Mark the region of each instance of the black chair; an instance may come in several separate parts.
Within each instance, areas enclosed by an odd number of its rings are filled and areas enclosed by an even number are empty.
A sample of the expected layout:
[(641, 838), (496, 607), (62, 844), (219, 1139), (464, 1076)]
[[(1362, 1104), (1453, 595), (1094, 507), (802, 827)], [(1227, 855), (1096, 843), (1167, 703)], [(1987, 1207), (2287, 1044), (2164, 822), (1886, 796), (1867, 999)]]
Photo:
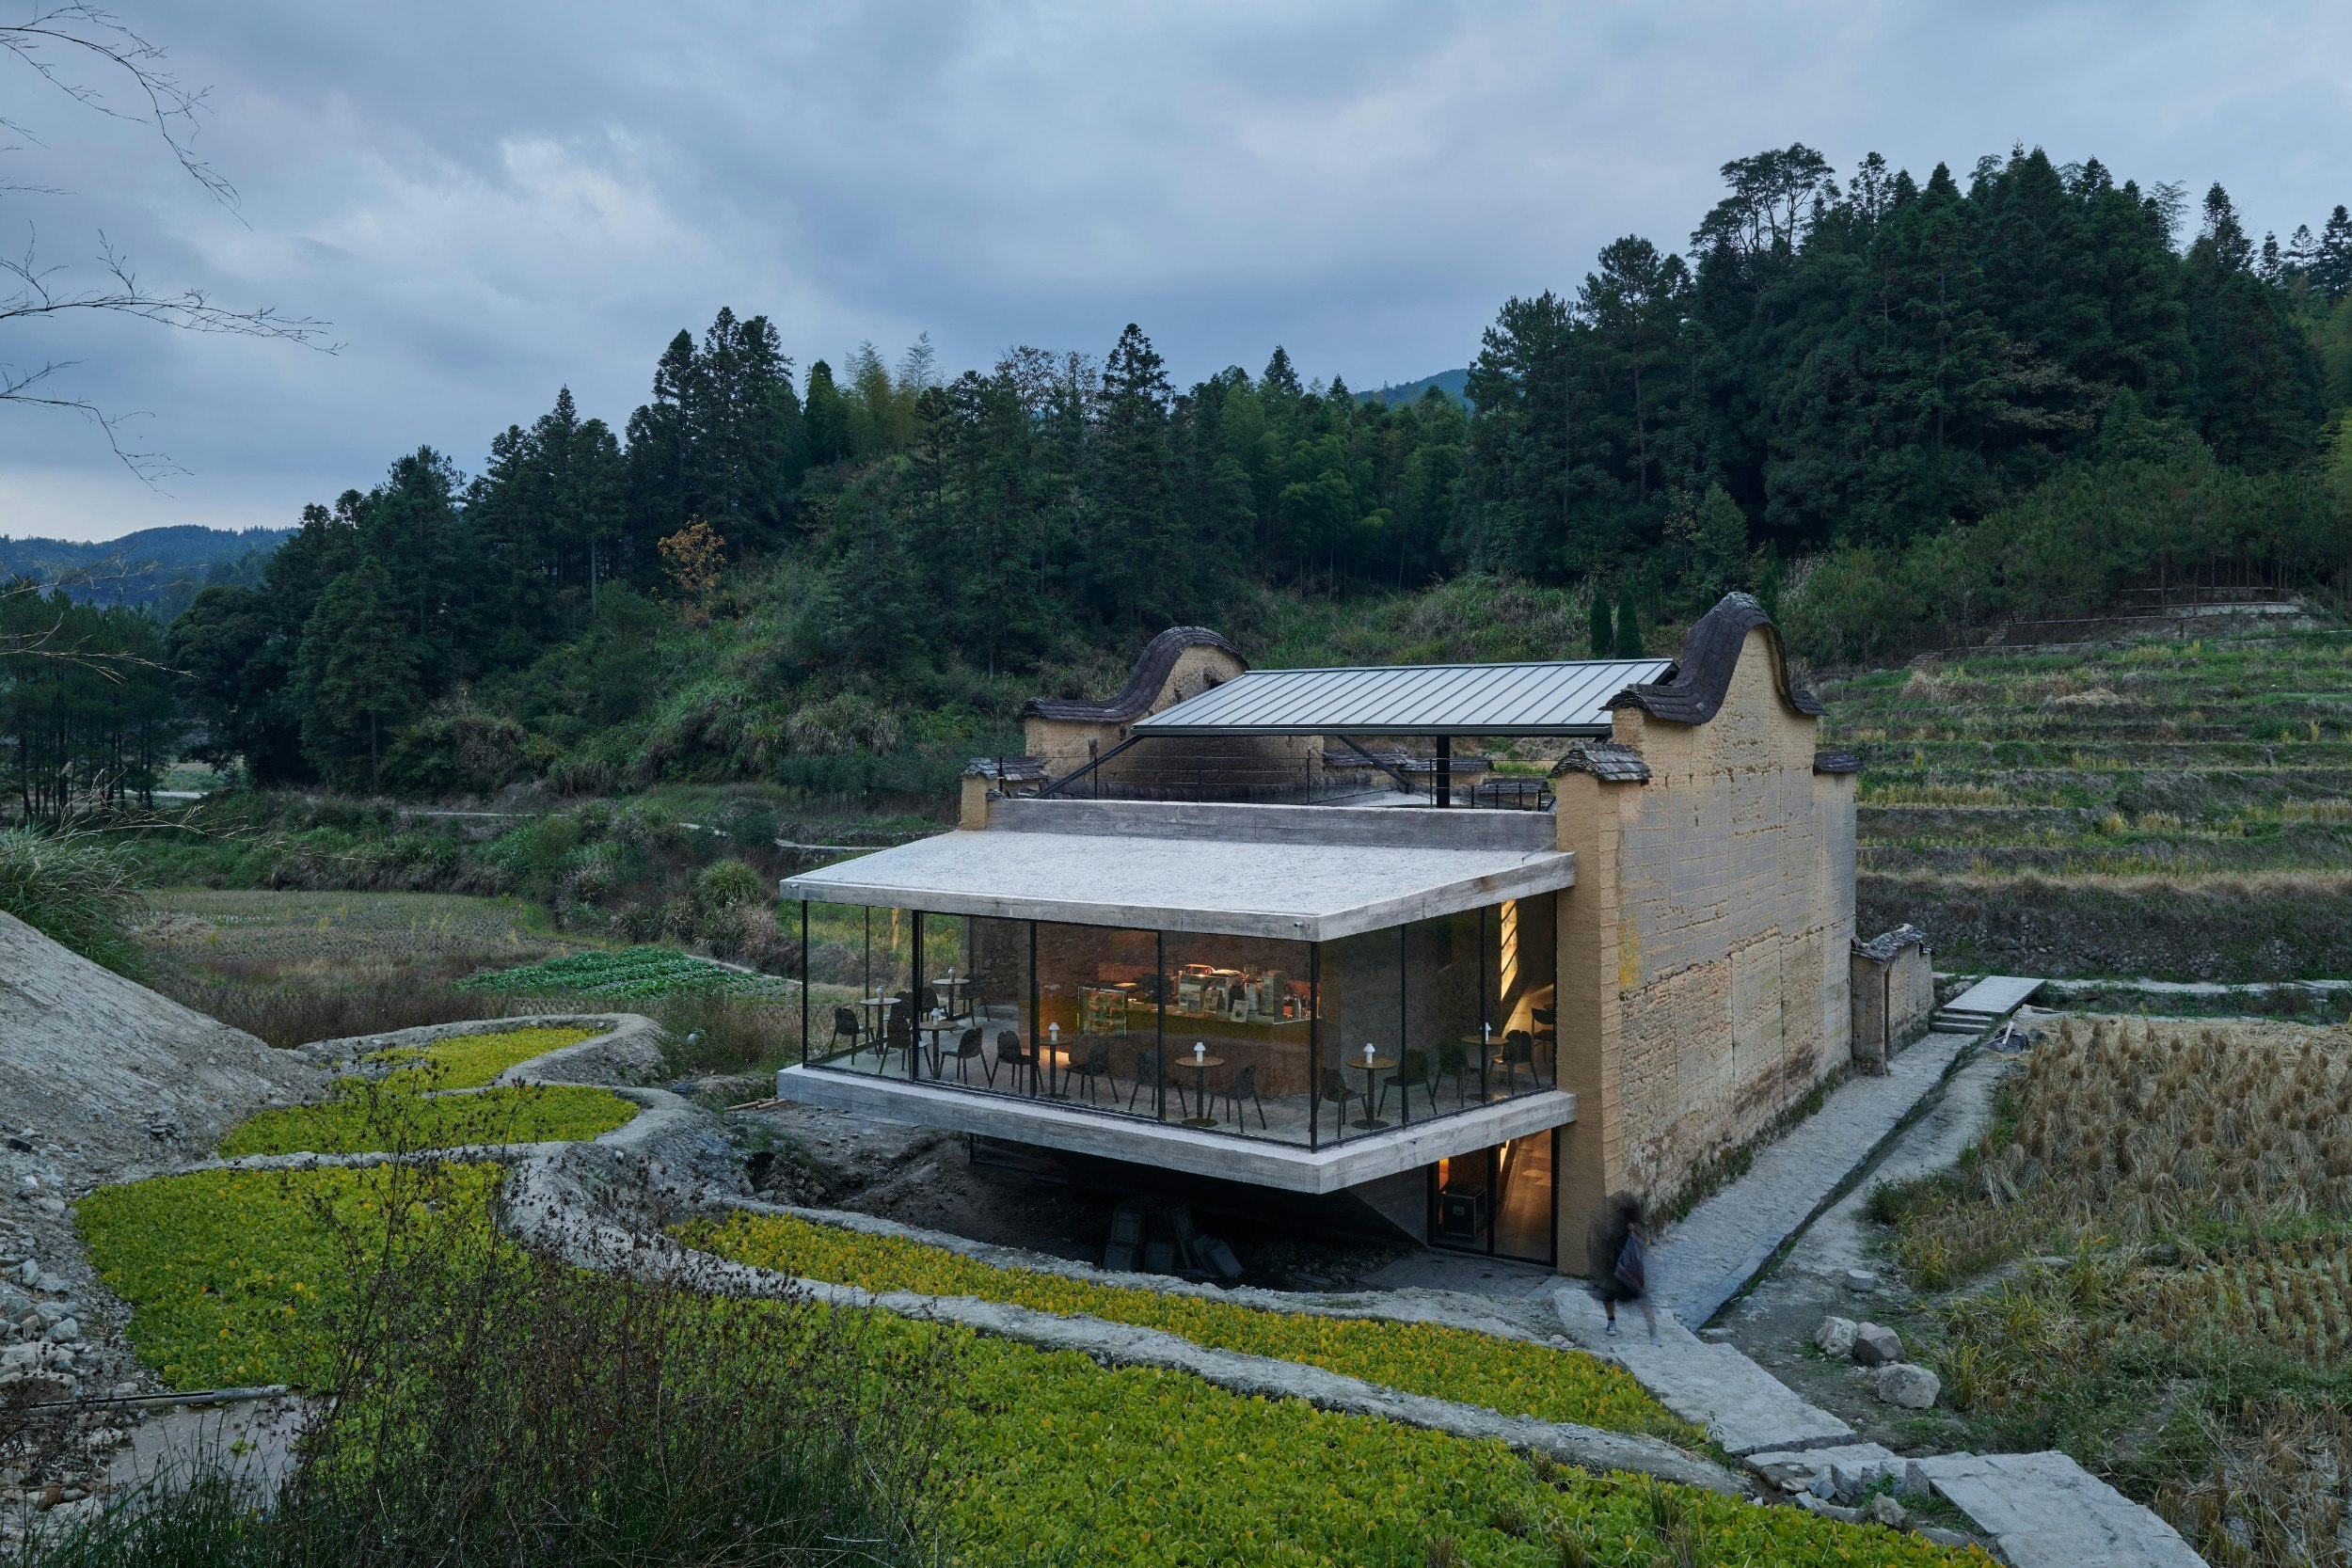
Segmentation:
[(968, 1063), (976, 1059), (983, 1060), (984, 1069), (987, 1065), (984, 1055), (983, 1032), (979, 1027), (970, 1027), (961, 1032), (955, 1049), (949, 1055), (956, 1064), (956, 1071), (960, 1082), (968, 1083)]
[(876, 1046), (878, 1056), (883, 1070), (888, 1071), (890, 1052), (905, 1053), (909, 1073), (913, 1071), (912, 1064), (917, 1046), (912, 1022), (902, 1015), (894, 1015), (886, 1021)]
[(1540, 1088), (1542, 1085), (1534, 1069), (1534, 1041), (1528, 1031), (1516, 1029), (1506, 1033), (1497, 1062), (1506, 1070), (1506, 1093), (1517, 1093), (1516, 1079), (1518, 1069), (1523, 1067), (1527, 1069), (1533, 1086)]
[(1438, 1046), (1431, 1081), (1434, 1111), (1434, 1086), (1437, 1076), (1450, 1077), (1454, 1081), (1457, 1090), (1457, 1109), (1463, 1108), (1467, 1100), (1467, 1080), (1470, 1073), (1470, 1060), (1468, 1047), (1460, 1041), (1447, 1040)]
[(1232, 1120), (1238, 1128), (1246, 1125), (1239, 1110), (1240, 1101), (1246, 1098), (1256, 1106), (1263, 1130), (1268, 1126), (1257, 1086), (1255, 1064), (1241, 1066), (1232, 1076), (1221, 1097), (1229, 1115), (1224, 1118)]
[(994, 1059), (982, 1059), (987, 1084), (993, 1088), (994, 1072), (999, 1065), (1007, 1068), (1011, 1074), (1010, 1087), (1017, 1092), (1020, 1086), (1020, 1073), (1032, 1066), (1032, 1058), (1017, 1031), (1008, 1029), (997, 1034)]
[(1418, 1048), (1407, 1048), (1403, 1052), (1398, 1069), (1381, 1084), (1375, 1117), (1384, 1112), (1387, 1095), (1392, 1088), (1399, 1091), (1405, 1115), (1409, 1118), (1409, 1099), (1411, 1090), (1417, 1086), (1423, 1089), (1429, 1101), (1431, 1114), (1436, 1115), (1436, 1083), (1438, 1076), (1434, 1059), (1428, 1051)]
[(865, 1033), (862, 1022), (853, 1008), (847, 1006), (836, 1006), (834, 1011), (834, 1028), (827, 1053), (829, 1056), (837, 1053), (838, 1044), (845, 1038), (850, 1042), (850, 1058), (853, 1062), (861, 1048), (859, 1043)]
[(1086, 1082), (1086, 1096), (1090, 1103), (1095, 1102), (1098, 1085), (1110, 1076), (1110, 1049), (1108, 1045), (1098, 1043), (1092, 1047), (1084, 1061), (1070, 1068), (1065, 1075), (1065, 1082), (1070, 1078), (1083, 1078)]
[(1179, 1101), (1180, 1111), (1188, 1118), (1190, 1112), (1183, 1082), (1166, 1070), (1158, 1049), (1147, 1048), (1138, 1053), (1129, 1098), (1125, 1108), (1132, 1113), (1141, 1090), (1149, 1085), (1156, 1090), (1162, 1085), (1173, 1090)]
[(1343, 1073), (1334, 1068), (1325, 1068), (1322, 1071), (1319, 1085), (1313, 1097), (1314, 1103), (1332, 1102), (1338, 1107), (1334, 1129), (1344, 1126), (1347, 1103), (1352, 1100), (1359, 1098), (1347, 1083)]

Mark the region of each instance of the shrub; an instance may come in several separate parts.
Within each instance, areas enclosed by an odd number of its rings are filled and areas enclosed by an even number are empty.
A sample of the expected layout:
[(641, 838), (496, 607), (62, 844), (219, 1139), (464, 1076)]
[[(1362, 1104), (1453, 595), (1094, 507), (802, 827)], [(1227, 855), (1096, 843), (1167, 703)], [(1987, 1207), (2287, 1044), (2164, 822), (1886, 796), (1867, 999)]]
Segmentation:
[(138, 973), (138, 951), (125, 929), (141, 907), (135, 866), (128, 853), (90, 832), (46, 833), (28, 828), (0, 830), (0, 912), (10, 914), (73, 952), (124, 974)]
[(741, 904), (760, 902), (771, 895), (767, 881), (759, 872), (743, 861), (730, 858), (712, 863), (696, 874), (693, 886), (696, 898), (708, 910), (719, 911)]
[[(305, 1173), (310, 1180), (345, 1179), (366, 1199), (332, 1212), (295, 1200), (246, 1217), (278, 1233), (300, 1232), (317, 1290), (272, 1340), (310, 1340), (302, 1354), (238, 1364), (248, 1375), (332, 1370), (336, 1397), (309, 1404), (291, 1480), (267, 1513), (217, 1471), (163, 1483), (60, 1538), (36, 1539), (21, 1568), (421, 1568), (454, 1561), (538, 1568), (591, 1562), (676, 1568), (776, 1563), (934, 1564), (936, 1490), (926, 1483), (951, 1345), (937, 1336), (867, 1334), (861, 1319), (796, 1303), (732, 1304), (678, 1288), (586, 1274), (504, 1243), (483, 1219), (487, 1182), (453, 1204), (452, 1169)], [(243, 1258), (191, 1254), (210, 1284), (236, 1286)], [(159, 1319), (142, 1305), (132, 1327), (145, 1354)], [(235, 1255), (242, 1243), (224, 1232), (217, 1247)]]

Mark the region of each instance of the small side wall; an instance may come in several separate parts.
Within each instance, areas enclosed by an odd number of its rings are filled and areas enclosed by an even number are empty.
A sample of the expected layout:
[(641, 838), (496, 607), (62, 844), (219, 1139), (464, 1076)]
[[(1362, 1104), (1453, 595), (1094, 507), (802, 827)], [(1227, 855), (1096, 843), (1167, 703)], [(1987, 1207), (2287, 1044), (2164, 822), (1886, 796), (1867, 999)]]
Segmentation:
[(1773, 633), (1760, 626), (1748, 631), (1723, 707), (1705, 724), (1671, 724), (1629, 708), (1615, 714), (1613, 740), (1639, 753), (1650, 771), (1648, 782), (1613, 782), (1577, 772), (1555, 777), (1562, 847), (1579, 854), (1579, 884), (1563, 896), (1559, 959), (1562, 1085), (1591, 1108), (1564, 1144), (1560, 1254), (1564, 1270), (1582, 1269), (1586, 1220), (1606, 1193), (1629, 1189), (1650, 1202), (1671, 1197), (1704, 1163), (1746, 1142), (1851, 1057), (1848, 956), (1853, 931), (1854, 778), (1815, 771), (1816, 722), (1780, 696)]
[(1883, 1070), (1887, 1058), (1929, 1032), (1935, 1001), (1932, 958), (1924, 939), (1913, 932), (1913, 941), (1880, 941), (1854, 946), (1851, 960), (1853, 1048), (1857, 1065), (1867, 1070)]

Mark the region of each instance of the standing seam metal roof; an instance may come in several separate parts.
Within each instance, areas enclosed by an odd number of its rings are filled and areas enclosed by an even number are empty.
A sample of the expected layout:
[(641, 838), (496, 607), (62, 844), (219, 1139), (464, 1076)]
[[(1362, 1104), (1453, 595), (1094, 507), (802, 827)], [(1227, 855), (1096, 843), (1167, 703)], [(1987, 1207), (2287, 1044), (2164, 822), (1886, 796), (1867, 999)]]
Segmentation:
[(1668, 658), (1251, 671), (1134, 723), (1133, 730), (1141, 735), (1206, 735), (1224, 734), (1607, 735), (1611, 726), (1607, 704), (1629, 687), (1660, 681), (1674, 665)]

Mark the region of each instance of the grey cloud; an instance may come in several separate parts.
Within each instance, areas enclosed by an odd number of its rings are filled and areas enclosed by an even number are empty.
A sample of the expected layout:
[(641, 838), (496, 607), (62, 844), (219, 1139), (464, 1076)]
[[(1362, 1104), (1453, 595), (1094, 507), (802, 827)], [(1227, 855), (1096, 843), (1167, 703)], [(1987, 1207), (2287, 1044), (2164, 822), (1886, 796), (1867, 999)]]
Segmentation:
[(568, 381), (588, 409), (617, 421), (642, 398), (659, 347), (723, 305), (772, 314), (800, 363), (930, 331), (946, 367), (984, 364), (1010, 341), (1104, 349), (1128, 319), (1151, 331), (1181, 380), (1263, 359), (1279, 340), (1307, 372), (1367, 386), (1464, 363), (1505, 294), (1575, 286), (1600, 244), (1629, 231), (1676, 246), (1713, 198), (1724, 159), (1802, 137), (1846, 167), (1874, 147), (1917, 172), (2027, 141), (2146, 180), (2224, 181), (2256, 227), (2287, 230), (2351, 197), (2336, 156), (2352, 130), (2352, 22), (2319, 5), (1077, 5), (421, 4), (369, 7), (224, 0), (126, 13), (170, 45), (183, 75), (216, 87), (203, 146), (240, 187), (242, 221), (209, 205), (151, 143), (54, 103), (39, 111), (50, 150), (20, 156), (16, 170), (76, 187), (73, 199), (9, 198), (0, 229), (36, 221), (53, 256), (82, 256), (102, 225), (157, 277), (334, 319), (342, 356), (118, 330), (0, 349), (20, 362), (48, 346), (84, 351), (77, 389), (156, 416), (144, 435), (194, 470), (157, 497), (119, 474), (88, 434), (27, 412), (0, 413), (0, 531), (103, 534), (169, 520), (285, 521), (302, 501), (371, 481), (398, 451), (428, 440), (473, 467), (493, 430), (535, 416)]

